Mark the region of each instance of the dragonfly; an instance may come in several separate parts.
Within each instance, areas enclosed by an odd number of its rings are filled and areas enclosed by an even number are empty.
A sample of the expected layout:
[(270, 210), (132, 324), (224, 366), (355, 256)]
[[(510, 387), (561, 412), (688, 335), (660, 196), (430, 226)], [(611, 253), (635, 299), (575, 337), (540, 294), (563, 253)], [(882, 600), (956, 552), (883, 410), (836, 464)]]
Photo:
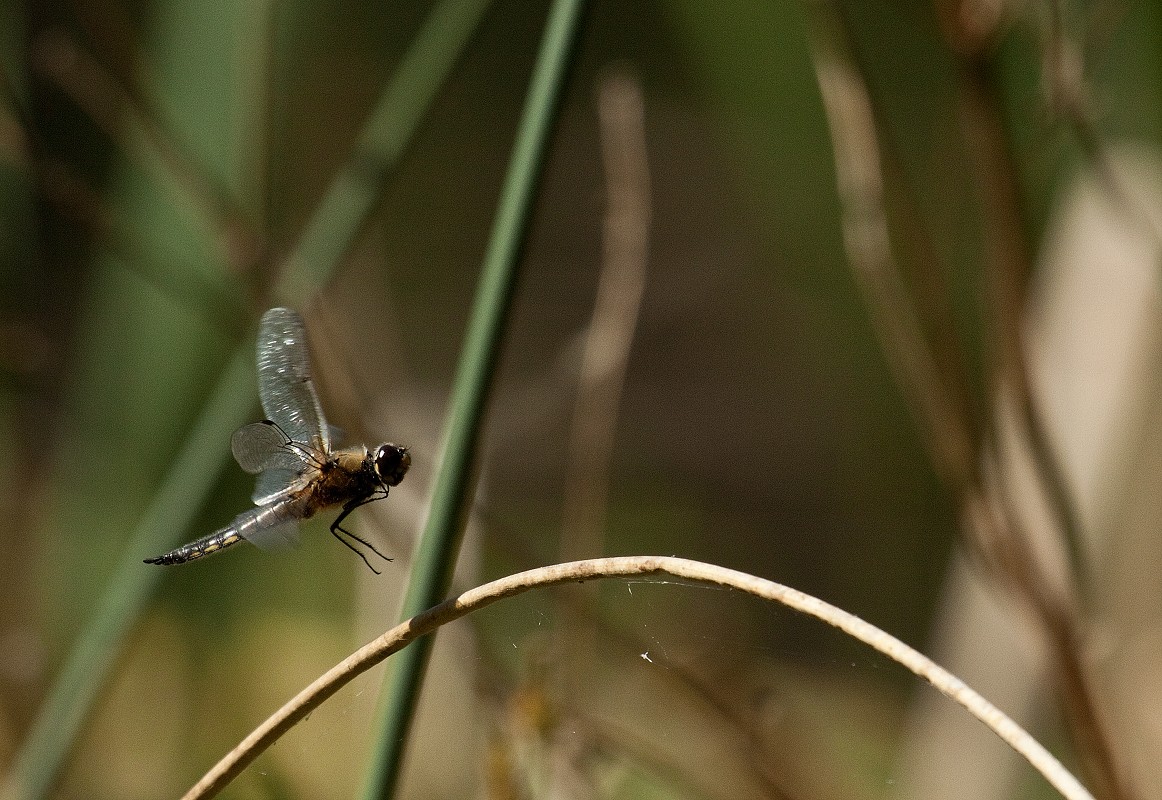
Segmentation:
[(410, 449), (387, 442), (370, 451), (366, 446), (333, 449), (333, 431), (327, 424), (311, 376), (305, 324), (299, 314), (288, 308), (272, 308), (265, 313), (260, 321), (257, 345), (258, 390), (266, 419), (240, 427), (231, 437), (231, 451), (240, 468), (258, 476), (252, 498), (255, 507), (238, 514), (229, 525), (157, 557), (144, 559), (147, 564), (174, 565), (189, 562), (221, 551), (245, 540), (264, 548), (297, 542), (299, 522), (325, 509), (341, 506), (341, 511), (329, 528), (332, 535), (357, 554), (374, 573), (380, 573), (353, 542), (357, 542), (386, 561), (392, 560), (367, 541), (341, 525), (356, 508), (388, 496), (390, 489), (401, 483), (411, 464)]

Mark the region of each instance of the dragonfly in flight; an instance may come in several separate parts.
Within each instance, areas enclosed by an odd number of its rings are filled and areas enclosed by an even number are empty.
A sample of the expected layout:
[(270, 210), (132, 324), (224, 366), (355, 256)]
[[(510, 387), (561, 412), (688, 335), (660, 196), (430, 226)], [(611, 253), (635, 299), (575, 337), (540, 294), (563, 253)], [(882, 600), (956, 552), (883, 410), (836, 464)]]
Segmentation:
[(341, 526), (350, 513), (361, 505), (387, 497), (390, 488), (400, 484), (410, 465), (409, 449), (386, 442), (372, 451), (362, 446), (332, 450), (332, 430), (328, 427), (311, 377), (305, 325), (299, 314), (287, 308), (272, 308), (263, 315), (258, 332), (257, 365), (259, 393), (266, 420), (242, 426), (231, 437), (231, 450), (241, 468), (258, 476), (252, 498), (256, 507), (240, 513), (230, 524), (206, 536), (157, 557), (146, 559), (144, 563), (166, 565), (181, 564), (215, 553), (244, 540), (263, 547), (297, 542), (299, 522), (326, 508), (341, 506), (341, 512), (330, 526), (330, 533), (356, 553), (373, 572), (380, 573), (350, 540), (358, 542), (385, 560), (391, 560), (367, 541)]

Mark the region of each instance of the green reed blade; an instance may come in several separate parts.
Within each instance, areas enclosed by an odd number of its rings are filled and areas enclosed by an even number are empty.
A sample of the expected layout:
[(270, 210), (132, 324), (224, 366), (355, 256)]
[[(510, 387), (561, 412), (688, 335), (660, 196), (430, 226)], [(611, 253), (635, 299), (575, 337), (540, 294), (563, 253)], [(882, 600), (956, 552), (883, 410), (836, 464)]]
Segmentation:
[[(455, 378), (429, 517), (416, 554), (402, 614), (405, 619), (441, 601), (447, 592), (459, 549), (465, 512), (470, 502), (472, 472), (482, 419), (515, 286), (520, 253), (527, 236), (530, 213), (581, 20), (585, 0), (556, 0), (551, 9), (513, 150)], [(433, 639), (425, 637), (390, 659), (378, 719), (378, 740), (364, 785), (364, 798), (390, 797), (395, 793), (405, 745)]]

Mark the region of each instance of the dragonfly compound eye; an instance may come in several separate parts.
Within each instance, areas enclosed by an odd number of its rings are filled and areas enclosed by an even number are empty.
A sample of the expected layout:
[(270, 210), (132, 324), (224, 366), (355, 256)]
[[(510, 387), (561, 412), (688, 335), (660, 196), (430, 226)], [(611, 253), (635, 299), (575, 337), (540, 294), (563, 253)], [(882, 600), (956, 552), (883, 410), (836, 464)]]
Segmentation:
[(393, 444), (384, 444), (378, 448), (375, 458), (376, 470), (387, 486), (397, 486), (402, 480), (411, 464), (410, 454), (407, 448), (397, 446)]

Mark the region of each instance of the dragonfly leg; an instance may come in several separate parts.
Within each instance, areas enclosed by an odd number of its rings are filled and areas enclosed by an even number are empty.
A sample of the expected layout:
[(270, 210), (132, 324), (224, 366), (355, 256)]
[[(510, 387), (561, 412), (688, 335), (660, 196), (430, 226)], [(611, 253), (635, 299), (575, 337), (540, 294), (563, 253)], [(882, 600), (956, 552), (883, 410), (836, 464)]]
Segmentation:
[[(386, 492), (381, 493), (377, 492), (367, 497), (354, 499), (344, 505), (342, 511), (330, 527), (331, 533), (337, 537), (340, 532), (365, 546), (378, 556), (389, 562), (394, 560), (381, 552), (370, 542), (342, 527), (341, 523), (356, 508), (387, 496)], [(350, 543), (343, 541), (350, 547)], [(368, 561), (364, 556), (364, 562)]]
[[(341, 536), (339, 535), (339, 531), (341, 531), (349, 536), (352, 535), (340, 528), (332, 527), (331, 532), (334, 537), (359, 556), (370, 570), (377, 575), (382, 573), (371, 565), (364, 553), (362, 552)], [(356, 540), (362, 541), (360, 538)]]

